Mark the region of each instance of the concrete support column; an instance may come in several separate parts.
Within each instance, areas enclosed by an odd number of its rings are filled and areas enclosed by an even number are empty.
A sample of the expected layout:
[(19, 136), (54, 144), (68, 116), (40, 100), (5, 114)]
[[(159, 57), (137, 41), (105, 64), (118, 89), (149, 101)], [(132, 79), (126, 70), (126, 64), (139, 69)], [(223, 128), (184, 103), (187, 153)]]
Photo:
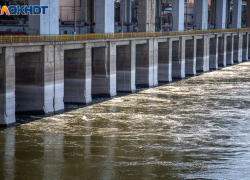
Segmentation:
[(246, 23), (247, 27), (250, 27), (250, 0), (247, 0), (247, 8), (246, 12), (247, 10), (246, 14), (247, 12), (246, 17)]
[(85, 59), (84, 63), (85, 75), (84, 73), (85, 78), (84, 89), (84, 96), (85, 102), (86, 104), (92, 102), (92, 49), (91, 44), (88, 43), (84, 45), (85, 52), (84, 61)]
[(116, 86), (116, 43), (114, 42), (108, 42), (107, 47), (103, 47), (93, 48), (93, 62), (92, 83), (92, 96), (105, 96), (112, 97), (117, 95)]
[(92, 101), (91, 92), (91, 87), (92, 65), (92, 57), (91, 48), (90, 44), (86, 44), (84, 48), (82, 49), (66, 50), (65, 53), (65, 81), (64, 79), (65, 85), (65, 89), (64, 102), (67, 103), (79, 103), (86, 104), (91, 102)]
[(117, 91), (119, 91), (132, 92), (136, 90), (135, 79), (136, 59), (136, 46), (135, 41), (130, 41), (130, 45), (124, 46), (118, 46), (117, 49), (116, 63), (117, 79)]
[(208, 27), (208, 0), (194, 0), (194, 8), (195, 24), (196, 25), (195, 29), (206, 30)]
[(15, 51), (13, 47), (6, 47), (1, 50), (0, 55), (0, 125), (5, 126), (13, 124), (16, 122), (15, 113)]
[(172, 13), (173, 19), (173, 30), (176, 31), (183, 31), (184, 29), (184, 0), (174, 0), (172, 3), (172, 11), (173, 15)]
[(122, 23), (122, 16), (123, 18), (123, 23), (125, 23), (127, 19), (127, 1), (129, 0), (121, 0), (120, 3), (120, 23)]
[(210, 38), (209, 49), (210, 47), (209, 54), (209, 69), (212, 70), (217, 70), (218, 68), (218, 37), (216, 34), (214, 38)]
[(96, 33), (114, 33), (114, 0), (96, 0), (95, 5), (95, 9), (96, 29)]
[[(123, 0), (124, 2), (123, 4), (122, 2), (120, 6), (121, 10), (120, 8), (121, 12), (120, 10), (121, 14), (123, 10), (124, 24), (126, 28), (127, 26), (127, 32), (129, 32), (133, 31), (133, 25), (131, 25), (132, 19), (132, 1), (130, 0)], [(121, 15), (120, 17), (122, 17)], [(121, 19), (122, 21), (122, 18)]]
[(160, 19), (161, 15), (161, 10), (162, 12), (161, 8), (162, 8), (161, 4), (161, 0), (157, 0), (155, 1), (156, 5), (155, 14), (156, 20), (155, 21), (156, 27), (156, 31), (160, 31), (160, 27), (161, 17)]
[[(120, 23), (122, 19), (122, 15), (123, 13), (124, 21), (122, 22), (127, 23), (131, 23), (132, 17), (132, 1), (130, 0), (121, 0), (120, 5)], [(121, 2), (123, 1), (124, 3)]]
[(226, 0), (217, 0), (216, 15), (217, 13), (216, 20), (216, 25), (217, 29), (225, 29), (226, 27), (226, 2), (227, 4)]
[(185, 71), (186, 75), (196, 75), (196, 56), (197, 44), (197, 40), (195, 36), (194, 35), (193, 39), (189, 40), (186, 40), (186, 44), (185, 57)]
[(216, 13), (217, 9), (217, 3), (216, 5), (217, 0), (211, 0), (210, 7), (210, 11), (209, 18), (210, 20), (208, 21), (212, 24), (216, 24), (216, 15), (217, 11)]
[(230, 28), (231, 18), (231, 2), (230, 4), (231, 0), (227, 0), (226, 7), (227, 15), (226, 16), (227, 20), (227, 24), (226, 28)]
[(127, 0), (127, 4), (126, 2), (127, 6), (126, 9), (127, 13), (125, 23), (130, 24), (128, 25), (127, 26), (127, 30), (128, 32), (132, 32), (133, 30), (133, 25), (129, 25), (132, 23), (132, 1), (131, 0)]
[(205, 72), (209, 71), (209, 48), (208, 37), (204, 35), (202, 39), (197, 39), (197, 43), (196, 60), (196, 70), (199, 72)]
[(242, 34), (240, 33), (235, 36), (234, 37), (234, 56), (233, 54), (234, 63), (238, 63), (242, 62), (242, 39), (243, 41)]
[(56, 112), (64, 110), (64, 50), (63, 45), (55, 45), (55, 55), (54, 62), (55, 80), (55, 84), (54, 101), (54, 108)]
[(44, 65), (44, 70), (43, 68), (44, 74), (44, 82), (43, 86), (44, 90), (44, 96), (43, 109), (45, 114), (52, 114), (55, 112), (54, 105), (55, 86), (55, 63), (54, 59), (55, 55), (55, 50), (53, 45), (46, 45), (43, 47), (42, 54), (42, 62)]
[(227, 57), (226, 59), (227, 45), (227, 37), (224, 33), (224, 35), (218, 39), (218, 65), (221, 67), (226, 67), (226, 63), (227, 65), (226, 61)]
[(152, 64), (153, 68), (153, 86), (158, 86), (158, 80), (159, 82), (158, 77), (158, 47), (159, 49), (158, 45), (159, 47), (158, 43), (159, 44), (157, 40), (155, 39), (153, 39), (153, 66)]
[(110, 80), (109, 85), (110, 97), (116, 96), (117, 95), (116, 82), (116, 42), (108, 42), (108, 69)]
[(248, 50), (249, 46), (248, 48), (249, 44), (249, 33), (245, 33), (247, 34), (243, 34), (243, 39), (242, 54), (242, 60), (244, 61), (248, 61), (248, 52), (249, 54)]
[(234, 53), (234, 37), (232, 33), (231, 35), (227, 37), (227, 48), (226, 57), (227, 65), (233, 65), (234, 63), (233, 55)]
[[(88, 21), (88, 6), (89, 8), (88, 4), (88, 0), (80, 0), (81, 5), (82, 5), (80, 9), (81, 9), (81, 14), (79, 15), (83, 17), (80, 17), (83, 22), (87, 23)], [(60, 1), (59, 3), (61, 3)]]
[(136, 86), (143, 87), (153, 87), (154, 85), (154, 51), (153, 49), (154, 41), (153, 39), (149, 39), (147, 43), (148, 44), (138, 44), (136, 47)]
[(241, 24), (242, 18), (241, 20), (242, 16), (241, 18), (242, 12), (242, 0), (233, 0), (233, 11), (232, 24), (232, 28), (241, 28)]
[(138, 28), (139, 32), (155, 32), (155, 0), (140, 0), (139, 3), (139, 7), (138, 24)]
[(49, 35), (47, 34), (55, 35), (59, 34), (59, 0), (29, 0), (29, 5), (36, 5), (43, 6), (47, 6), (50, 8), (46, 9), (46, 14), (42, 15), (29, 15), (29, 34), (32, 35)]
[(127, 23), (131, 23), (132, 21), (132, 1), (131, 0), (127, 0), (127, 4), (126, 2), (127, 6), (127, 9), (126, 7), (127, 13), (126, 18), (128, 18), (124, 21)]
[(180, 40), (178, 41), (173, 41), (172, 46), (172, 77), (175, 78), (185, 78), (185, 38), (180, 38)]
[(158, 44), (158, 75), (159, 81), (164, 82), (172, 82), (172, 41), (170, 37), (167, 42), (161, 43)]

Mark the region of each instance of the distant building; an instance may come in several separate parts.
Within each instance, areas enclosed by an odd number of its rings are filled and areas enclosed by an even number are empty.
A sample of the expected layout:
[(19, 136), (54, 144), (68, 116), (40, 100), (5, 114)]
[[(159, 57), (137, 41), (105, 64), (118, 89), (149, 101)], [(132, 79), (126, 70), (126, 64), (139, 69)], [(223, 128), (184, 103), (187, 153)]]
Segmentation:
[[(120, 32), (122, 27), (122, 16), (123, 18), (123, 32), (138, 32), (139, 16), (139, 4), (140, 0), (114, 0), (114, 32)], [(76, 30), (77, 34), (92, 33), (96, 33), (96, 11), (95, 2), (98, 0), (76, 0)], [(37, 30), (30, 26), (37, 22), (35, 17), (30, 18), (26, 15), (16, 15), (14, 16), (0, 15), (0, 34), (39, 34), (41, 30)], [(173, 29), (172, 0), (151, 0), (155, 5), (155, 10), (152, 12), (155, 13), (155, 20), (152, 21), (154, 31), (160, 31), (162, 26), (162, 31), (168, 31)], [(58, 7), (57, 11), (58, 13), (54, 18), (54, 23), (58, 18), (59, 34), (71, 34), (74, 30), (74, 0), (58, 0)], [(199, 23), (197, 23), (194, 7), (194, 0), (184, 0), (185, 4), (184, 9), (184, 29), (199, 29), (201, 28)], [(208, 0), (208, 8), (207, 12), (208, 16), (207, 28), (216, 28), (216, 14), (217, 0)], [(243, 0), (242, 5), (242, 10), (241, 27), (250, 26), (250, 9), (247, 5), (246, 0)], [(38, 2), (41, 0), (0, 0), (0, 5), (28, 5), (31, 3)], [(229, 0), (226, 2), (230, 2), (230, 7), (227, 6), (226, 17), (226, 27), (231, 29), (233, 20), (233, 0)], [(202, 0), (197, 0), (195, 1), (199, 2)], [(43, 26), (40, 22), (39, 26)], [(48, 30), (47, 34), (51, 34)], [(54, 3), (57, 0), (53, 0)], [(112, 11), (110, 8), (108, 11)], [(45, 23), (44, 26), (47, 26)]]

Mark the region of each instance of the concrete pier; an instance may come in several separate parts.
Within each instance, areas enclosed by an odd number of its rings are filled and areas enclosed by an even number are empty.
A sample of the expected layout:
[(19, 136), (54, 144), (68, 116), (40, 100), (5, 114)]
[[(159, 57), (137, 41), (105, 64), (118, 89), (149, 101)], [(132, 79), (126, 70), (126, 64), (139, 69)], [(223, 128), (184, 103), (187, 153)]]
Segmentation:
[(210, 47), (209, 54), (209, 69), (212, 70), (217, 70), (218, 68), (218, 37), (216, 34), (215, 37), (210, 38), (209, 49)]
[(155, 1), (157, 0), (150, 0), (144, 1), (146, 0), (141, 0), (139, 1), (138, 18), (138, 28), (139, 32), (155, 32)]
[(227, 35), (221, 35), (223, 36), (219, 37), (218, 42), (218, 66), (221, 67), (226, 67), (227, 61), (226, 63), (227, 56), (226, 58), (227, 53), (226, 55), (227, 49)]
[(2, 53), (0, 55), (0, 66), (1, 70), (0, 71), (0, 124), (5, 125), (10, 125), (16, 122), (15, 113), (15, 48), (13, 47), (7, 47), (2, 49)]
[[(132, 20), (132, 1), (130, 0), (123, 0), (123, 3), (120, 3), (120, 17), (124, 17), (123, 20), (126, 29), (123, 30), (129, 32), (133, 31), (133, 27), (134, 26), (130, 25)], [(122, 18), (120, 18), (120, 23), (122, 23)]]
[(217, 0), (216, 15), (216, 28), (219, 29), (225, 29), (226, 27), (226, 5), (227, 1), (226, 3), (227, 0)]
[(232, 20), (232, 28), (241, 28), (241, 24), (242, 12), (242, 0), (233, 0), (233, 13), (232, 17), (233, 15)]
[(55, 112), (64, 110), (63, 95), (63, 81), (61, 61), (62, 59), (60, 55), (56, 53), (60, 46), (46, 45), (45, 46), (25, 47), (7, 47), (2, 49), (1, 58), (1, 91), (1, 104), (0, 109), (1, 115), (0, 124), (11, 124), (15, 122), (15, 113), (20, 114), (39, 114), (43, 115), (48, 114), (54, 114)]
[(159, 68), (158, 63), (158, 54), (159, 56), (158, 50), (159, 52), (158, 47), (159, 49), (158, 44), (159, 44), (157, 39), (153, 39), (153, 84), (154, 88), (156, 86), (158, 86), (158, 81), (159, 81), (158, 77), (159, 73), (158, 66)]
[(238, 63), (242, 62), (242, 39), (243, 41), (242, 34), (240, 33), (234, 36), (234, 50), (233, 57), (234, 63)]
[[(250, 37), (249, 35), (248, 38), (248, 58), (250, 61)], [(248, 34), (250, 35), (250, 33)]]
[(233, 65), (234, 63), (234, 57), (233, 59), (234, 55), (234, 37), (232, 33), (230, 37), (229, 35), (227, 38), (227, 48), (226, 57), (227, 65)]
[(172, 77), (180, 79), (185, 78), (185, 38), (181, 38), (177, 41), (173, 41), (172, 44)]
[[(95, 7), (96, 31), (94, 32), (99, 33), (114, 33), (114, 14), (113, 9), (114, 11), (114, 1), (112, 0), (96, 0), (95, 3)], [(110, 9), (112, 10), (109, 10)]]
[(1, 44), (0, 49), (0, 125), (10, 125), (16, 122), (15, 114), (53, 114), (64, 110), (64, 103), (76, 103), (87, 104), (91, 102), (93, 97), (105, 96), (110, 97), (116, 96), (117, 91), (132, 92), (136, 90), (136, 87), (152, 87), (157, 86), (159, 81), (168, 82), (172, 82), (172, 78), (183, 78), (187, 75), (196, 75), (197, 72), (206, 72), (212, 69), (218, 69), (218, 66), (232, 65), (239, 62), (248, 60), (249, 54), (250, 35), (248, 31), (241, 31), (239, 32), (232, 32), (208, 34), (149, 37), (129, 38), (98, 40), (67, 41), (63, 42), (16, 43)]
[(199, 72), (205, 72), (209, 71), (209, 45), (208, 41), (209, 41), (207, 36), (203, 36), (201, 39), (197, 39), (197, 43), (196, 60), (196, 70)]
[(29, 0), (29, 5), (34, 5), (47, 6), (49, 7), (46, 11), (44, 15), (29, 15), (29, 34), (32, 35), (54, 35), (59, 34), (59, 20), (58, 22), (59, 16), (59, 0), (52, 0), (54, 1), (48, 0)]
[(247, 5), (246, 14), (247, 12), (246, 17), (246, 26), (249, 27), (250, 27), (250, 7), (249, 3), (250, 5), (250, 0), (247, 0)]
[(175, 0), (172, 2), (173, 16), (173, 30), (176, 31), (183, 31), (184, 29), (184, 0)]
[(208, 27), (208, 0), (194, 0), (194, 13), (195, 19), (194, 17), (195, 23), (195, 29), (200, 30), (206, 30)]
[(243, 38), (242, 53), (242, 60), (244, 61), (248, 61), (248, 55), (249, 51), (248, 53), (249, 49), (249, 33), (245, 33), (247, 34), (243, 34)]
[(64, 110), (64, 100), (63, 102), (64, 96), (64, 52), (63, 45), (55, 45), (54, 50), (54, 77), (54, 110), (55, 112), (59, 112)]
[(196, 37), (191, 38), (193, 39), (187, 40), (186, 41), (185, 59), (185, 71), (186, 75), (196, 75), (196, 61), (197, 41)]

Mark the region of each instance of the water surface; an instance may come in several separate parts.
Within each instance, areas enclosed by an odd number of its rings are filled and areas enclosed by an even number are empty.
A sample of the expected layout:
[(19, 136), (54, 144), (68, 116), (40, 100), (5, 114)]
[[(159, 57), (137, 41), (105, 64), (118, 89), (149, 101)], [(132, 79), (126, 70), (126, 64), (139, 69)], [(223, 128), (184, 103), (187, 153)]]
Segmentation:
[(6, 129), (0, 131), (0, 171), (1, 179), (26, 179), (60, 179), (64, 180), (89, 179), (115, 179), (141, 179), (145, 180), (158, 179), (176, 180), (181, 179), (226, 179), (230, 180), (241, 179), (250, 179), (250, 119), (250, 62), (240, 64), (165, 85), (149, 89), (141, 89), (139, 92), (109, 99), (96, 99), (94, 104), (88, 106), (68, 105), (66, 113), (49, 117), (34, 116), (17, 118), (21, 122), (31, 120), (19, 126)]

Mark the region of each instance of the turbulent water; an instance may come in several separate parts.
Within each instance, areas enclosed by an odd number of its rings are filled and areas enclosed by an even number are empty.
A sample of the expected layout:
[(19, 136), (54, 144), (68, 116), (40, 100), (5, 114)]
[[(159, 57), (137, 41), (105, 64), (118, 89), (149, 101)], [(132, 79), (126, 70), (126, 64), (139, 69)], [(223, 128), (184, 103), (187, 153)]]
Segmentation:
[(138, 179), (148, 180), (155, 179), (225, 179), (229, 180), (250, 179), (250, 94), (250, 61), (240, 64), (172, 83), (149, 89), (140, 89), (137, 93), (120, 96), (110, 99), (95, 99), (95, 103), (89, 106), (67, 105), (67, 111), (63, 114), (47, 117), (18, 117), (19, 122), (24, 122), (19, 126), (1, 130), (0, 135), (0, 179), (16, 179), (20, 180), (37, 179), (70, 179), (74, 180), (79, 179), (103, 179), (107, 180)]

